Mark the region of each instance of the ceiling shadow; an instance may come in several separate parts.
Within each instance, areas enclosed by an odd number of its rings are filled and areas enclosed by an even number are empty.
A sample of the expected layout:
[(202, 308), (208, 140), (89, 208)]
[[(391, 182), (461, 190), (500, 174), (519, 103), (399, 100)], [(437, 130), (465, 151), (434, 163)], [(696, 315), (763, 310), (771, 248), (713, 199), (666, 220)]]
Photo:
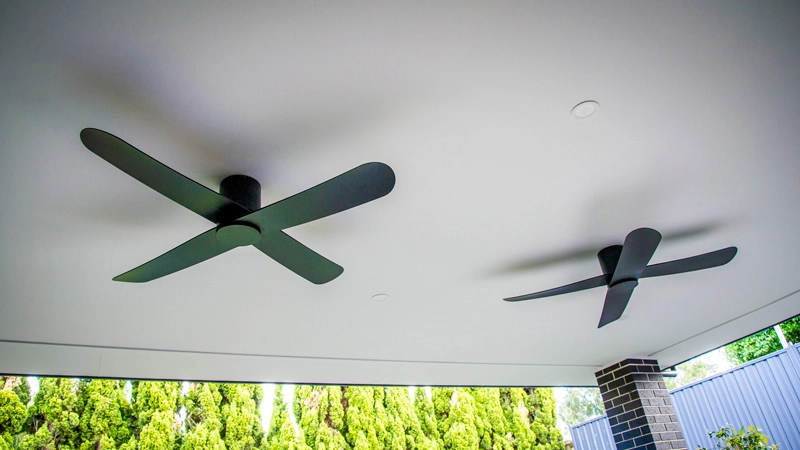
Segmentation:
[[(616, 243), (605, 243), (598, 242), (593, 244), (567, 249), (560, 252), (528, 258), (523, 258), (504, 265), (490, 272), (493, 275), (508, 275), (522, 273), (550, 267), (557, 265), (589, 259), (595, 259), (598, 252), (603, 248)], [(692, 238), (705, 235), (720, 228), (724, 225), (724, 221), (711, 221), (706, 223), (690, 227), (673, 229), (662, 233), (662, 241), (667, 242)], [(622, 245), (624, 236), (617, 243)]]

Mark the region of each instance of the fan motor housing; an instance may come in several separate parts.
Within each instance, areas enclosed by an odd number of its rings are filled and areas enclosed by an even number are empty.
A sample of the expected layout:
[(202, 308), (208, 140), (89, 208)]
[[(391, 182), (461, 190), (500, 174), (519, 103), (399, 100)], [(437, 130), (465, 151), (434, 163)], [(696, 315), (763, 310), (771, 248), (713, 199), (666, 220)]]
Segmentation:
[(240, 175), (231, 175), (223, 179), (220, 184), (220, 194), (246, 208), (251, 211), (259, 210), (261, 206), (261, 186), (259, 182), (253, 178), (245, 175)]

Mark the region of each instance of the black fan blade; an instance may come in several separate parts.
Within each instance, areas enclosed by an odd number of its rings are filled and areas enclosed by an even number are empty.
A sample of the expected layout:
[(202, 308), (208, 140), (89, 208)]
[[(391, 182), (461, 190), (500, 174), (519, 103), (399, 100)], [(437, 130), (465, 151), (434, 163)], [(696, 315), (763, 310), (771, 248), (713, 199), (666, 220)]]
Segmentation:
[(541, 298), (569, 293), (607, 285), (607, 278), (604, 274), (599, 276), (595, 277), (567, 285), (547, 290), (516, 297), (504, 298), (505, 301), (514, 302)]
[(101, 130), (86, 127), (80, 134), (81, 141), (91, 151), (134, 178), (177, 203), (215, 223), (238, 218), (250, 212), (244, 207), (166, 166), (117, 137)]
[(628, 280), (617, 283), (609, 288), (606, 295), (600, 320), (598, 325), (598, 329), (610, 323), (619, 319), (622, 315), (631, 297), (634, 288), (638, 285), (638, 281), (634, 280)]
[(387, 195), (393, 189), (395, 182), (395, 174), (388, 165), (376, 162), (364, 164), (300, 193), (262, 208), (241, 218), (242, 221), (252, 222), (260, 227), (262, 233), (281, 230), (322, 218), (357, 206)]
[(136, 282), (145, 282), (153, 280), (189, 267), (233, 249), (237, 245), (228, 245), (220, 243), (216, 237), (216, 229), (214, 228), (199, 235), (154, 259), (114, 278), (113, 281)]
[(706, 269), (724, 265), (731, 261), (737, 253), (738, 249), (735, 247), (729, 247), (723, 249), (695, 256), (647, 266), (641, 275), (641, 278), (662, 276), (682, 273)]
[(298, 275), (315, 284), (324, 284), (338, 277), (344, 270), (341, 266), (323, 257), (281, 231), (262, 234), (261, 239), (253, 245), (262, 252)]
[(658, 231), (647, 228), (640, 228), (631, 232), (626, 236), (620, 256), (615, 270), (609, 286), (613, 286), (617, 283), (624, 280), (634, 280), (638, 279), (652, 257), (661, 239), (661, 235)]

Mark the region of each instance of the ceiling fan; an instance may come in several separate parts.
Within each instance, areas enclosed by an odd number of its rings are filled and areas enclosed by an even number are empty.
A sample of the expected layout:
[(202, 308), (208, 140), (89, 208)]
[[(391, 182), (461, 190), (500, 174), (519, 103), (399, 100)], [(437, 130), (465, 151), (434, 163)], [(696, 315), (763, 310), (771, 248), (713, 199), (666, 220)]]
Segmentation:
[(601, 249), (597, 255), (603, 274), (598, 276), (567, 285), (530, 294), (503, 299), (509, 302), (515, 302), (559, 295), (604, 286), (608, 287), (598, 329), (616, 320), (621, 317), (640, 278), (663, 276), (706, 269), (724, 265), (731, 261), (737, 253), (737, 247), (730, 247), (691, 257), (652, 265), (648, 265), (661, 239), (661, 235), (658, 231), (648, 228), (639, 228), (629, 233), (626, 237), (623, 245), (614, 245)]
[(86, 128), (80, 132), (80, 139), (88, 149), (129, 175), (179, 204), (213, 222), (216, 226), (152, 260), (113, 278), (117, 282), (147, 282), (181, 270), (241, 246), (251, 245), (298, 275), (315, 284), (327, 283), (343, 273), (342, 267), (320, 255), (283, 232), (283, 230), (346, 210), (387, 195), (395, 185), (395, 174), (388, 165), (377, 162), (366, 163), (300, 193), (264, 207), (260, 205), (260, 185), (258, 181), (245, 175), (231, 175), (222, 180), (218, 193), (190, 179), (152, 158), (116, 136), (98, 129)]

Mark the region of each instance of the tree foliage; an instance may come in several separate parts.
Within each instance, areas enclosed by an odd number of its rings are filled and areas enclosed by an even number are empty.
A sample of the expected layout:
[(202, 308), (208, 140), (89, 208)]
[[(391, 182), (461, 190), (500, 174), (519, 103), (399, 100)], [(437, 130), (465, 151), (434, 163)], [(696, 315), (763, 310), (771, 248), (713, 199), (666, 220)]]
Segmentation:
[[(772, 327), (751, 335), (732, 343), (725, 347), (725, 352), (728, 359), (733, 365), (739, 365), (766, 355), (773, 352), (780, 350), (782, 346), (776, 331)], [(780, 324), (781, 329), (787, 341), (795, 343), (800, 342), (800, 316), (797, 316)]]
[[(711, 438), (715, 440), (715, 448), (719, 450), (778, 450), (778, 444), (769, 444), (769, 436), (763, 434), (758, 427), (750, 426), (745, 430), (743, 426), (737, 431), (734, 427), (727, 426), (717, 431), (713, 431), (708, 433)], [(707, 449), (698, 447), (698, 450), (705, 450)]]
[(11, 448), (17, 435), (21, 432), (27, 418), (28, 414), (26, 403), (22, 401), (19, 394), (15, 390), (18, 381), (14, 379), (20, 377), (2, 377), (0, 380), (0, 448)]
[(572, 426), (598, 416), (605, 415), (605, 410), (602, 401), (599, 388), (571, 388), (566, 389), (559, 408), (558, 414), (562, 421), (568, 426)]
[(185, 424), (185, 434), (180, 450), (203, 449), (224, 450), (225, 446), (221, 435), (222, 429), (222, 421), (220, 407), (222, 400), (222, 395), (219, 390), (218, 385), (209, 383), (192, 383), (183, 401), (186, 415)]
[(116, 449), (124, 444), (128, 444), (132, 437), (131, 428), (133, 416), (132, 409), (125, 396), (122, 385), (119, 380), (109, 380), (97, 379), (90, 382), (82, 381), (80, 385), (79, 401), (81, 405), (80, 430), (80, 450), (103, 449)]
[(259, 405), (264, 395), (260, 385), (244, 384), (190, 383), (184, 392), (177, 382), (66, 379), (40, 378), (38, 392), (29, 408), (23, 401), (29, 394), (22, 378), (4, 377), (0, 379), (0, 449), (49, 450), (187, 450), (432, 450), (461, 449), (512, 450), (517, 449), (562, 450), (564, 446), (555, 424), (555, 400), (551, 389), (513, 388), (452, 388), (412, 389), (404, 387), (362, 386), (296, 386), (291, 408), (284, 401), (282, 386), (276, 388), (270, 422), (262, 425)]
[(263, 396), (261, 385), (249, 384), (222, 384), (220, 389), (222, 394), (221, 416), (222, 420), (222, 436), (228, 450), (249, 450), (260, 448), (263, 437), (263, 430), (258, 406)]
[(672, 390), (702, 379), (714, 374), (717, 370), (717, 366), (700, 359), (694, 359), (675, 367), (678, 373), (677, 377), (671, 378), (665, 378), (665, 383), (668, 389)]

